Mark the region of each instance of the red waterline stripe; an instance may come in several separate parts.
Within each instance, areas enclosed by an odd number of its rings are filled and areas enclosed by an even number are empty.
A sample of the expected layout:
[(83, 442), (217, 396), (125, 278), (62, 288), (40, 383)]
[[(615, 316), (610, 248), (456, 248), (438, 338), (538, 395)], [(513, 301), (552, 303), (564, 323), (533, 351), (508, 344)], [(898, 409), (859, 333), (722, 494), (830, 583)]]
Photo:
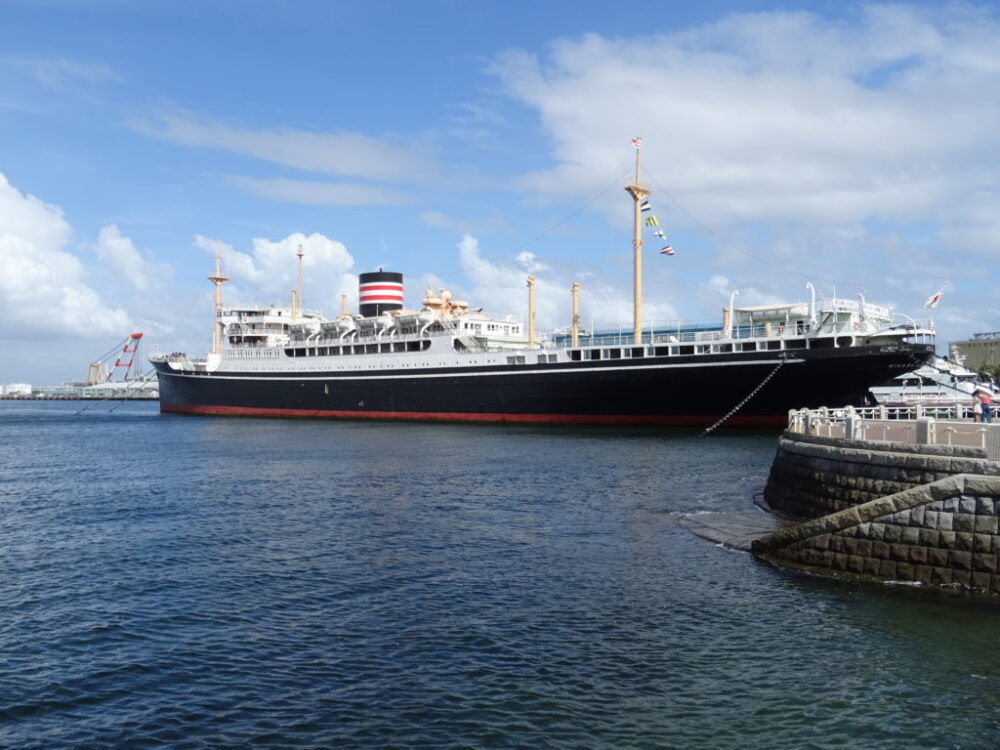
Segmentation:
[[(234, 416), (274, 416), (439, 421), (506, 422), (579, 424), (606, 424), (611, 425), (626, 424), (700, 427), (712, 424), (720, 417), (716, 415), (596, 415), (574, 414), (516, 414), (494, 413), (426, 412), (293, 409), (199, 405), (165, 404), (161, 402), (159, 411), (167, 413)], [(736, 415), (726, 421), (725, 426), (760, 427), (782, 427), (787, 425), (787, 416), (752, 415)]]

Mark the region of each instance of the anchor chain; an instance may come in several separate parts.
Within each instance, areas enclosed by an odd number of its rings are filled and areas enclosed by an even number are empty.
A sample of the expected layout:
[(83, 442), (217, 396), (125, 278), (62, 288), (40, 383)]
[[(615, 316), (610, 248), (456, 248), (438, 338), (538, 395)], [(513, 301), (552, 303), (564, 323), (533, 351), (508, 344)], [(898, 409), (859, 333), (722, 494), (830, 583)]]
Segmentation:
[(698, 438), (704, 438), (721, 425), (740, 409), (761, 390), (786, 362), (783, 358), (766, 377), (761, 382), (757, 387), (753, 390), (731, 410), (715, 423), (698, 435)]

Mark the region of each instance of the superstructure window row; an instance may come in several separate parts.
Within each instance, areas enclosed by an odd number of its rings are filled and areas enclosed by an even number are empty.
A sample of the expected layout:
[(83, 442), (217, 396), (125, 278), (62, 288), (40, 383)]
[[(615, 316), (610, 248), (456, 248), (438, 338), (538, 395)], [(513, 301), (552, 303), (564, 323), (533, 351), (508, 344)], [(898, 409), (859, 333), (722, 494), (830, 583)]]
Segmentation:
[(284, 350), (286, 357), (339, 356), (370, 354), (403, 353), (421, 352), (429, 349), (431, 342), (427, 340), (418, 340), (416, 341), (405, 341), (347, 345), (330, 347), (321, 346), (313, 347), (289, 347)]

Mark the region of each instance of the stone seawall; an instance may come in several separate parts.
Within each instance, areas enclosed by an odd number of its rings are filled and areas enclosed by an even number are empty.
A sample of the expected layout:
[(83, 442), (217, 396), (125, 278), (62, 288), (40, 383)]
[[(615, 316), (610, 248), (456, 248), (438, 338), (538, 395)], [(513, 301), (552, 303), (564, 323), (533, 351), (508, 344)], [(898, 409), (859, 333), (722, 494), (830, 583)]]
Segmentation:
[(752, 549), (755, 556), (784, 567), (857, 580), (913, 582), (950, 591), (957, 590), (993, 596), (1000, 596), (1000, 535), (997, 528), (1000, 517), (1000, 477), (959, 474), (794, 525), (753, 542)]
[(986, 460), (986, 449), (952, 446), (849, 440), (814, 436), (785, 432), (780, 439), (764, 494), (765, 500), (773, 510), (795, 518), (817, 518), (960, 474), (1000, 476), (1000, 462)]

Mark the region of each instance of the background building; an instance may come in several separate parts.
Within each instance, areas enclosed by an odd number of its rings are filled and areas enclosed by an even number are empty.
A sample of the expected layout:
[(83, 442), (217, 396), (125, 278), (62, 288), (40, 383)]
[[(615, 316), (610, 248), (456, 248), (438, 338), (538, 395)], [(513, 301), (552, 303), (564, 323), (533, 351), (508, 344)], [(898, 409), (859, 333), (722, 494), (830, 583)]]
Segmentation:
[(949, 347), (950, 351), (964, 358), (964, 365), (970, 369), (981, 370), (985, 367), (991, 368), (1000, 366), (1000, 332), (974, 333), (972, 339), (950, 343)]

